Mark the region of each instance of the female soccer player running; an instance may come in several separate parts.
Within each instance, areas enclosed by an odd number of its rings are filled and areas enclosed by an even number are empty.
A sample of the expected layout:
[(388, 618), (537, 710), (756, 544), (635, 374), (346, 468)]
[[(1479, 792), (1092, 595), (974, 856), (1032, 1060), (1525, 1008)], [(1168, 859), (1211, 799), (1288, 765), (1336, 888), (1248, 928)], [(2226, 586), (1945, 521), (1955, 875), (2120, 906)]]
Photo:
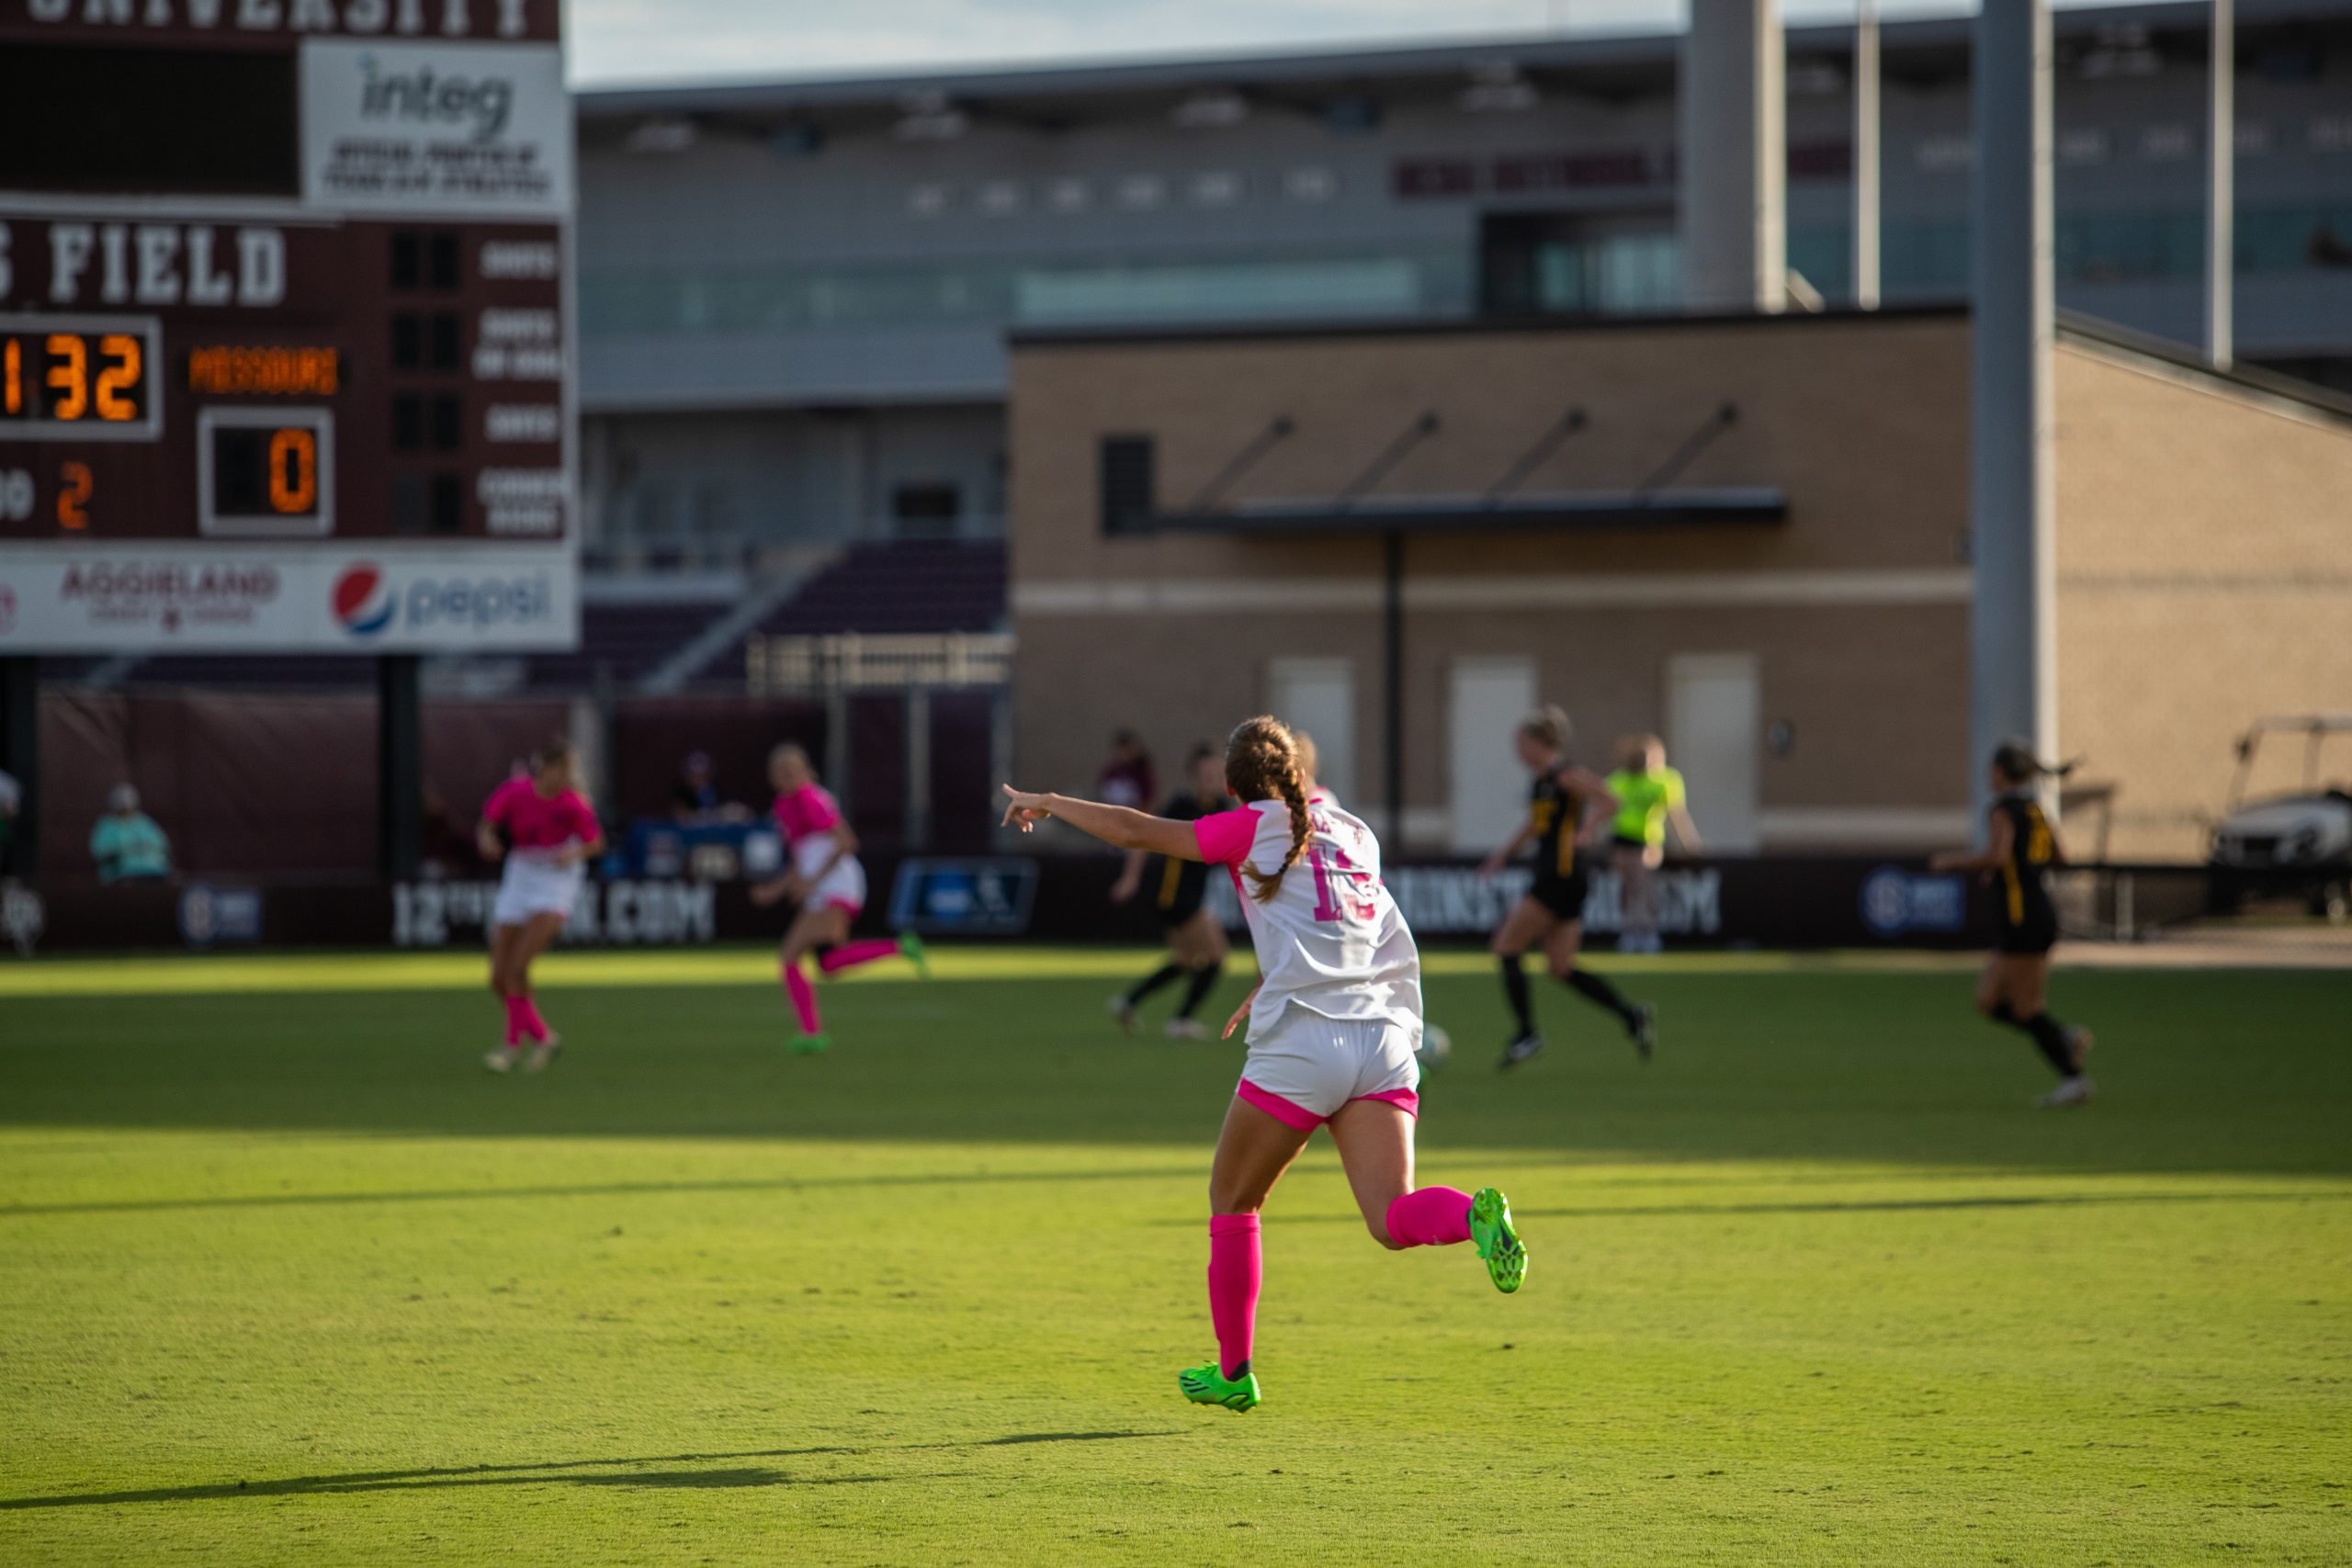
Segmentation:
[(2056, 912), (2048, 884), (2048, 867), (2064, 862), (2063, 847), (2032, 792), (2033, 781), (2045, 774), (2062, 778), (2072, 769), (2040, 763), (2026, 742), (2012, 740), (1998, 747), (1991, 762), (1991, 782), (1997, 796), (1990, 808), (1987, 847), (1984, 852), (1947, 852), (1931, 858), (1932, 870), (1975, 872), (1998, 878), (1999, 940), (1979, 979), (1974, 1002), (1984, 1015), (2027, 1033), (2060, 1077), (2060, 1084), (2035, 1102), (2042, 1107), (2075, 1107), (2089, 1103), (2096, 1087), (2083, 1069), (2094, 1039), (2087, 1029), (2064, 1025), (2049, 1015), (2044, 1004), (2050, 953), (2057, 936)]
[(922, 970), (928, 969), (920, 940), (910, 931), (891, 939), (848, 940), (851, 924), (865, 904), (865, 875), (855, 853), (857, 843), (834, 798), (819, 783), (807, 751), (796, 744), (784, 744), (771, 751), (768, 774), (776, 793), (772, 811), (786, 844), (790, 870), (750, 891), (753, 903), (764, 908), (789, 897), (799, 906), (778, 950), (781, 978), (800, 1031), (791, 1048), (802, 1054), (828, 1048), (831, 1038), (823, 1031), (815, 991), (800, 962), (804, 955), (814, 952), (820, 974), (829, 976), (878, 959), (904, 955)]
[(503, 1045), (483, 1058), (486, 1067), (507, 1073), (520, 1061), (526, 1071), (543, 1071), (561, 1045), (538, 1011), (530, 988), (530, 965), (562, 930), (583, 881), (583, 865), (605, 846), (602, 829), (589, 803), (575, 786), (572, 752), (568, 743), (559, 738), (536, 752), (530, 775), (508, 779), (489, 796), (477, 829), (477, 843), (485, 859), (505, 863), (493, 908), (490, 985), (504, 1004), (508, 1021)]
[(1389, 1249), (1473, 1241), (1498, 1291), (1518, 1291), (1528, 1261), (1502, 1191), (1412, 1186), (1421, 995), (1417, 947), (1382, 880), (1379, 845), (1366, 825), (1335, 806), (1307, 802), (1291, 734), (1277, 719), (1259, 716), (1235, 729), (1225, 750), (1225, 781), (1243, 808), (1182, 822), (1125, 808), (1006, 787), (1006, 822), (1028, 830), (1035, 821), (1055, 817), (1112, 845), (1229, 867), (1241, 898), (1263, 978), (1242, 1009), (1250, 1017), (1246, 1066), (1226, 1116), (1212, 1170), (1208, 1291), (1219, 1359), (1179, 1374), (1180, 1388), (1190, 1401), (1245, 1412), (1261, 1402), (1252, 1366), (1254, 1324), (1261, 1278), (1260, 1213), (1272, 1189), (1319, 1125), (1328, 1124), (1372, 1237)]
[(1521, 961), (1528, 947), (1542, 942), (1552, 976), (1617, 1018), (1645, 1061), (1654, 1046), (1654, 1010), (1646, 1004), (1630, 1004), (1607, 979), (1577, 965), (1589, 872), (1581, 850), (1596, 845), (1602, 829), (1623, 804), (1598, 776), (1570, 761), (1564, 753), (1571, 732), (1568, 716), (1557, 706), (1547, 706), (1528, 716), (1514, 734), (1517, 756), (1533, 773), (1527, 822), (1479, 868), (1482, 878), (1492, 878), (1531, 840), (1536, 847), (1534, 882), (1496, 931), (1489, 948), (1498, 960), (1517, 1031), (1498, 1066), (1506, 1070), (1537, 1055), (1544, 1043), (1534, 1024), (1532, 998)]
[[(1185, 993), (1164, 1030), (1171, 1039), (1206, 1039), (1208, 1031), (1193, 1016), (1219, 979), (1228, 949), (1225, 931), (1205, 906), (1207, 867), (1197, 860), (1161, 857), (1157, 874), (1152, 877), (1154, 909), (1170, 953), (1170, 961), (1110, 1001), (1110, 1010), (1124, 1030), (1134, 1032), (1138, 1005), (1153, 992), (1181, 977), (1189, 979)], [(1204, 742), (1195, 748), (1188, 762), (1188, 792), (1172, 797), (1161, 809), (1168, 819), (1189, 821), (1225, 810), (1230, 802), (1225, 787), (1223, 761), (1215, 747)], [(1110, 897), (1115, 904), (1133, 898), (1143, 885), (1146, 865), (1154, 856), (1131, 849)]]

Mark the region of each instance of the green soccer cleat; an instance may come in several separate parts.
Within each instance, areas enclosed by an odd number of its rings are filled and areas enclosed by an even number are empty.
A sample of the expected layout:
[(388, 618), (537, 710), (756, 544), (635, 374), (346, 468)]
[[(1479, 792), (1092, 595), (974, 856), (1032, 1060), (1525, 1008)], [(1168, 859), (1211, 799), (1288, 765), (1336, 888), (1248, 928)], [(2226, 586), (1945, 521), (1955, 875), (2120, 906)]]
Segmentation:
[(925, 947), (920, 937), (911, 931), (899, 932), (895, 940), (899, 953), (913, 964), (921, 977), (931, 978), (932, 973)]
[(1517, 1292), (1524, 1281), (1528, 1262), (1526, 1250), (1513, 1225), (1507, 1198), (1499, 1190), (1490, 1187), (1480, 1190), (1473, 1199), (1470, 1211), (1471, 1236), (1497, 1290), (1507, 1294)]
[(826, 1051), (831, 1043), (830, 1033), (820, 1032), (814, 1034), (795, 1036), (790, 1043), (790, 1049), (795, 1054), (815, 1054)]
[(1246, 1413), (1261, 1404), (1260, 1385), (1253, 1373), (1245, 1373), (1237, 1380), (1227, 1380), (1216, 1362), (1180, 1372), (1178, 1382), (1186, 1398), (1196, 1404), (1222, 1406), (1237, 1413)]

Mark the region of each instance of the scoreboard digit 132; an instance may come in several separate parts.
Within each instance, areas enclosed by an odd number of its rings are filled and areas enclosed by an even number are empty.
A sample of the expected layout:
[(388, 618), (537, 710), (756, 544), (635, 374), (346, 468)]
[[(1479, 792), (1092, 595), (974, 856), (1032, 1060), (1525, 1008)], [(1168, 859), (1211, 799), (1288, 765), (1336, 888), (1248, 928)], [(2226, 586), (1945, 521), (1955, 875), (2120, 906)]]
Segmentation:
[(571, 124), (561, 75), (557, 0), (353, 0), (311, 6), (107, 6), (0, 0), (0, 653), (105, 649), (379, 649), (566, 648), (577, 641), (576, 519), (569, 288)]

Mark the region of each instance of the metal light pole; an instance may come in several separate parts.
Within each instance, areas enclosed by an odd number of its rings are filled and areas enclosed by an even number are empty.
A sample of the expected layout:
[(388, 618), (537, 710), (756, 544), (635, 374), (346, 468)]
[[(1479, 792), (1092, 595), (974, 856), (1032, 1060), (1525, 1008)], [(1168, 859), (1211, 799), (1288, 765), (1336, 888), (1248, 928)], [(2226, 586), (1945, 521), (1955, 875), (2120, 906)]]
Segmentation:
[(2056, 709), (2052, 434), (2052, 44), (2046, 0), (1984, 0), (1976, 26), (1973, 107), (1977, 141), (1971, 412), (1971, 533), (1974, 579), (1971, 615), (1971, 779), (1979, 812), (1987, 805), (1985, 761), (2002, 739), (2019, 736), (2044, 756), (2056, 749)]
[(1852, 75), (1854, 111), (1852, 171), (1853, 175), (1852, 260), (1854, 304), (1860, 310), (1876, 310), (1880, 302), (1880, 47), (1876, 0), (1859, 0)]
[(2233, 0), (2211, 0), (2209, 103), (2208, 256), (2206, 344), (2209, 361), (2215, 368), (2227, 368), (2233, 361), (2233, 266), (2234, 57)]

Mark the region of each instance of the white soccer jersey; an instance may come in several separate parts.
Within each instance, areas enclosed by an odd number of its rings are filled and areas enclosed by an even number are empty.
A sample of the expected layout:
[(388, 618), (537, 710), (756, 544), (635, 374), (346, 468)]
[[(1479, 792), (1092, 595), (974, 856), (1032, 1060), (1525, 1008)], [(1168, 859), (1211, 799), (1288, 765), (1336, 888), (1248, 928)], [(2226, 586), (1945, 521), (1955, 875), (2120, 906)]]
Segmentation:
[(1307, 844), (1271, 900), (1259, 901), (1255, 881), (1241, 873), (1245, 863), (1269, 874), (1281, 866), (1290, 843), (1290, 820), (1285, 804), (1275, 798), (1200, 818), (1193, 826), (1205, 860), (1231, 867), (1264, 980), (1251, 1009), (1249, 1037), (1254, 1043), (1272, 1031), (1285, 1009), (1294, 1005), (1333, 1019), (1386, 1018), (1409, 1030), (1417, 1047), (1423, 1021), (1418, 951), (1399, 909), (1381, 880), (1381, 851), (1367, 825), (1325, 797), (1309, 806), (1311, 830)]

